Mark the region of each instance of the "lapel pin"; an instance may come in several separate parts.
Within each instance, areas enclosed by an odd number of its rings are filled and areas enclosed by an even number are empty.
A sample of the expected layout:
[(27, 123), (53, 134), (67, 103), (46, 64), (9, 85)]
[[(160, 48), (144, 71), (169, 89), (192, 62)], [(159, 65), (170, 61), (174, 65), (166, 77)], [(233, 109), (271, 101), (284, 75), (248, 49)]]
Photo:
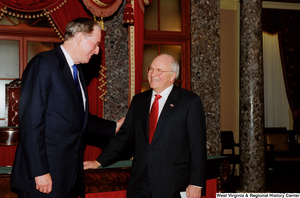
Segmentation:
[(170, 104), (171, 107), (174, 107), (174, 104)]

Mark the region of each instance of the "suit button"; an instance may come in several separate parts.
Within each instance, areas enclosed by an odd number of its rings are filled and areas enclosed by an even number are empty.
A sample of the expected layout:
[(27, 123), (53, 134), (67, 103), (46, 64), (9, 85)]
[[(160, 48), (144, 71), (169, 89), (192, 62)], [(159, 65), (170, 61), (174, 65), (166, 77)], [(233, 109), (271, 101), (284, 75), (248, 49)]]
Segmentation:
[(150, 148), (148, 148), (148, 151), (152, 151), (152, 149)]
[(77, 154), (78, 154), (78, 150), (74, 153)]

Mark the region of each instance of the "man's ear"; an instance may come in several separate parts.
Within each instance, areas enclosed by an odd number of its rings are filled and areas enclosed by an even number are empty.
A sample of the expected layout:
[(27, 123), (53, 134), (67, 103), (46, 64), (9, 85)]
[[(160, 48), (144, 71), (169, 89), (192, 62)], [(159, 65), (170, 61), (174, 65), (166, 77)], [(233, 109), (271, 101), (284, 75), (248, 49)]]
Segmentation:
[(79, 44), (84, 41), (85, 37), (85, 35), (81, 32), (79, 32), (75, 34), (75, 37), (77, 45), (81, 45)]
[(171, 81), (174, 82), (175, 82), (177, 73), (176, 72), (172, 72), (171, 77)]

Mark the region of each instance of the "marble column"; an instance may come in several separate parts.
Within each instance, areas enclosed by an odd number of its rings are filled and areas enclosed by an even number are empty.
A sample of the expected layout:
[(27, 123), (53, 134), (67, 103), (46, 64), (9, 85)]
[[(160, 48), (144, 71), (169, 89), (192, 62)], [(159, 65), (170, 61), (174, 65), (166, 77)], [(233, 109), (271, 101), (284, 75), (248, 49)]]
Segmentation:
[(128, 89), (129, 77), (129, 66), (128, 61), (129, 57), (128, 52), (128, 28), (123, 26), (123, 14), (126, 3), (124, 0), (119, 9), (110, 17), (106, 18), (104, 22), (106, 35), (105, 38), (105, 45), (106, 65), (107, 69), (106, 73), (107, 79), (107, 93), (106, 97), (107, 101), (104, 102), (104, 118), (111, 120), (117, 120), (121, 118), (126, 115), (128, 108), (128, 95), (129, 87)]
[(240, 28), (240, 186), (239, 191), (244, 192), (265, 192), (266, 188), (265, 163), (264, 136), (264, 112), (263, 85), (262, 32), (262, 0), (241, 0)]
[(210, 155), (220, 155), (220, 101), (220, 23), (220, 0), (201, 1), (197, 0), (191, 0), (191, 91), (197, 94), (201, 97), (205, 112), (206, 117), (207, 135), (207, 153)]

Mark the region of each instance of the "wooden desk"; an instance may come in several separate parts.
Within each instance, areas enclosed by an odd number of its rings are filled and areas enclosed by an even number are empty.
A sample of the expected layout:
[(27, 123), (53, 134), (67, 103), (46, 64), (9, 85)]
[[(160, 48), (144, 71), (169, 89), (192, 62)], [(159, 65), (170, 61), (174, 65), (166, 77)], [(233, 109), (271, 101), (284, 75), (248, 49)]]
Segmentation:
[[(85, 170), (85, 188), (87, 195), (91, 193), (99, 193), (117, 191), (123, 191), (127, 189), (130, 173), (132, 162), (128, 160), (120, 161), (108, 167), (95, 169)], [(224, 186), (219, 185), (225, 178), (219, 178), (227, 170), (223, 170), (224, 164), (226, 165), (226, 156), (207, 156), (207, 180), (218, 178), (218, 188), (216, 186), (214, 191), (218, 191)], [(15, 193), (11, 192), (10, 179), (10, 174), (12, 167), (0, 167), (0, 197), (8, 197), (13, 198), (18, 196)], [(212, 197), (207, 195), (207, 198), (214, 198)], [(229, 169), (226, 174), (229, 174)]]
[(105, 168), (101, 167), (97, 169), (93, 169), (85, 170), (85, 189), (86, 193), (106, 192), (113, 191), (117, 191), (126, 190), (129, 180), (132, 161), (128, 160), (124, 160), (126, 161), (120, 161), (112, 165)]

